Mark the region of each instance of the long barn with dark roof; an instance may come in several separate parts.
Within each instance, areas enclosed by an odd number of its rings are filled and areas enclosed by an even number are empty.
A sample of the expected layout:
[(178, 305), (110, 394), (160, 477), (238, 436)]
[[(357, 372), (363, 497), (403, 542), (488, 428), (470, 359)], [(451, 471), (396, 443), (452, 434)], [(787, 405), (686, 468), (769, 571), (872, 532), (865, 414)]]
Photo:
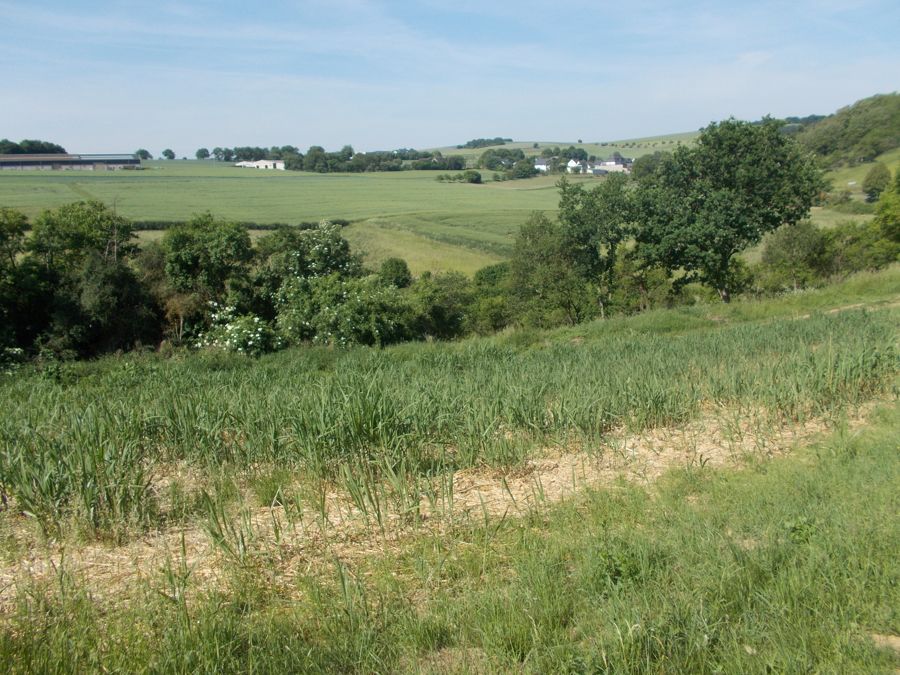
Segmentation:
[(140, 168), (142, 161), (134, 154), (6, 154), (0, 156), (0, 170), (107, 170)]

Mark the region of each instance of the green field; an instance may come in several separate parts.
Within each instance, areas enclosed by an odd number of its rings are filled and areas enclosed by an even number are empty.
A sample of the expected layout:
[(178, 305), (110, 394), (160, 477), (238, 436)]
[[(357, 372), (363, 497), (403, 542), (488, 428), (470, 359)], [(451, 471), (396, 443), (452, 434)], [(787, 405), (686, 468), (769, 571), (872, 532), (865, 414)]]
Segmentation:
[[(315, 221), (325, 218), (342, 218), (352, 221), (345, 234), (354, 246), (367, 254), (367, 262), (373, 265), (390, 256), (406, 258), (413, 272), (458, 270), (468, 274), (509, 256), (516, 232), (533, 211), (553, 212), (557, 206), (556, 177), (543, 176), (525, 180), (472, 185), (436, 182), (437, 172), (417, 171), (359, 174), (317, 174), (243, 169), (208, 161), (149, 161), (143, 171), (43, 173), (0, 172), (0, 205), (16, 208), (33, 217), (46, 208), (84, 199), (96, 199), (115, 206), (120, 213), (137, 221), (178, 221), (207, 210), (222, 218), (265, 224)], [(604, 146), (584, 144), (589, 153), (604, 156), (615, 150), (633, 156), (676, 147), (677, 142), (690, 142), (697, 134), (680, 134), (642, 139)], [(871, 215), (849, 215), (822, 208), (813, 209), (812, 221), (825, 228), (847, 220), (866, 221)], [(857, 199), (862, 197), (860, 185), (869, 164), (828, 174), (835, 186), (856, 180)], [(900, 151), (892, 151), (881, 158), (892, 167), (900, 160)], [(532, 151), (531, 142), (508, 145)], [(746, 253), (751, 261), (759, 257), (759, 248)], [(573, 178), (590, 184), (595, 178)], [(150, 239), (158, 235), (143, 233), (141, 238)]]
[(209, 162), (149, 162), (146, 171), (96, 173), (5, 173), (0, 176), (0, 204), (21, 210), (33, 218), (43, 209), (82, 199), (97, 199), (115, 206), (120, 213), (135, 220), (183, 220), (205, 209), (220, 217), (248, 222), (289, 224), (337, 217), (355, 222), (347, 237), (357, 245), (371, 244), (371, 262), (395, 255), (408, 258), (414, 271), (455, 269), (469, 272), (507, 256), (516, 231), (532, 211), (553, 211), (558, 201), (553, 178), (541, 177), (527, 181), (473, 185), (437, 183), (435, 171), (358, 174), (323, 174), (267, 172), (232, 167)]

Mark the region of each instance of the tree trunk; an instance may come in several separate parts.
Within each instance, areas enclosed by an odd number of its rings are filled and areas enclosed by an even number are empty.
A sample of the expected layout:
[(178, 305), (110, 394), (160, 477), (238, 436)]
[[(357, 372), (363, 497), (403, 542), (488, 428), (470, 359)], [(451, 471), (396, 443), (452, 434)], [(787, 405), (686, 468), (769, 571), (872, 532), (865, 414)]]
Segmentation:
[(731, 298), (729, 290), (726, 288), (721, 288), (717, 289), (722, 300), (722, 301), (726, 303), (730, 303)]

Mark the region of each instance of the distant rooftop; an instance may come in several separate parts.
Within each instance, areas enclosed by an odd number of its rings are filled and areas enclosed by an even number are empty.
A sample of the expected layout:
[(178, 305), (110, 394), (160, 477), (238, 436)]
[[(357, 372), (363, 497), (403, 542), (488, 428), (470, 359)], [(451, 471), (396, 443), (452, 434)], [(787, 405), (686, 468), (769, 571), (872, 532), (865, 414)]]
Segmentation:
[(86, 162), (103, 162), (126, 161), (133, 161), (137, 159), (136, 154), (74, 154), (52, 153), (45, 153), (41, 154), (4, 154), (0, 155), (0, 162), (75, 162), (79, 161)]

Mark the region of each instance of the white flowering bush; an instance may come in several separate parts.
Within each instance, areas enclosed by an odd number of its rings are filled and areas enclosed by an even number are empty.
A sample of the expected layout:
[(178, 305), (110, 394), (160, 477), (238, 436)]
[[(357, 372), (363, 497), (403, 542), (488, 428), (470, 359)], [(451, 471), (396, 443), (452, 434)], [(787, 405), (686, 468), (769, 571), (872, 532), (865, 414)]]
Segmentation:
[(305, 278), (337, 274), (343, 277), (357, 276), (361, 271), (361, 259), (352, 253), (349, 242), (342, 236), (340, 227), (328, 221), (322, 221), (317, 228), (308, 230), (288, 231), (272, 235), (273, 241), (278, 241), (283, 248), (272, 254), (268, 261), (270, 272), (280, 279), (291, 278)]
[(236, 308), (211, 302), (211, 325), (209, 330), (199, 336), (196, 344), (197, 348), (216, 348), (252, 356), (258, 356), (276, 350), (282, 346), (281, 341), (269, 324), (253, 314), (237, 315)]
[(17, 371), (20, 366), (24, 361), (24, 350), (17, 347), (0, 347), (0, 375), (10, 375)]
[(291, 344), (306, 342), (339, 346), (359, 345), (386, 345), (411, 338), (415, 319), (414, 309), (404, 295), (394, 287), (385, 287), (377, 277), (345, 279), (333, 275), (326, 277), (319, 277), (288, 280), (279, 291), (277, 321), (280, 334)]

